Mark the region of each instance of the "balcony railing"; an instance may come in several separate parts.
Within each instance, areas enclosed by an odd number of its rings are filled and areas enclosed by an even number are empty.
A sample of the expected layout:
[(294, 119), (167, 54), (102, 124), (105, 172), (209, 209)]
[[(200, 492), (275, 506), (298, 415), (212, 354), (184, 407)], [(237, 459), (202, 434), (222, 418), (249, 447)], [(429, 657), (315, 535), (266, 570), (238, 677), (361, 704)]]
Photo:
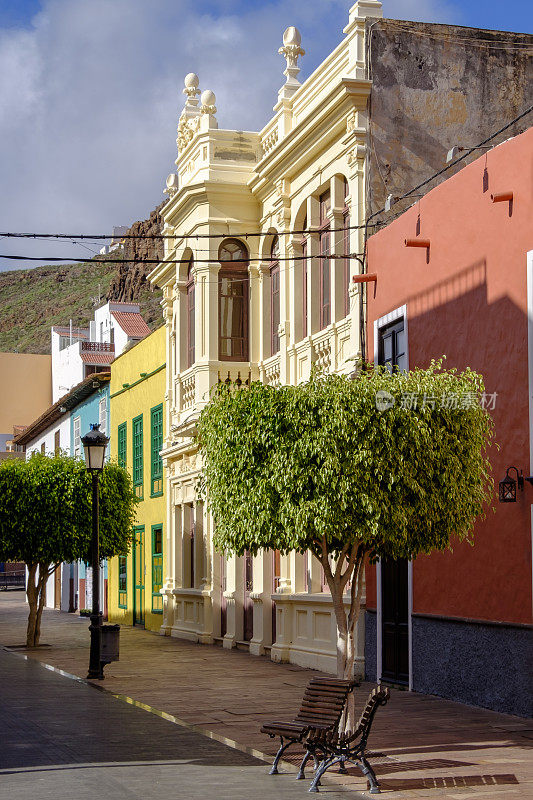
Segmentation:
[(109, 352), (114, 353), (115, 349), (115, 345), (113, 343), (99, 342), (93, 342), (81, 341), (81, 352)]

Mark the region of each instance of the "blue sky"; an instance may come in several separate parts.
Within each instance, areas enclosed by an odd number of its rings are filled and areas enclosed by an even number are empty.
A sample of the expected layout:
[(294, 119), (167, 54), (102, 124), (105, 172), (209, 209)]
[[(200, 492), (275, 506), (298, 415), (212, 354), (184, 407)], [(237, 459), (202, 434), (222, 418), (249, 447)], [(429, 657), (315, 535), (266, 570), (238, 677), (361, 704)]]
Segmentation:
[[(221, 129), (261, 130), (269, 119), (283, 81), (284, 60), (278, 53), (284, 29), (291, 24), (300, 28), (306, 53), (300, 63), (303, 81), (341, 40), (352, 0), (0, 0), (0, 173), (3, 181), (0, 196), (0, 230), (56, 232), (109, 232), (114, 225), (126, 225), (143, 218), (163, 199), (162, 191), (167, 174), (175, 170), (177, 121), (183, 105), (183, 77), (190, 72), (199, 73), (201, 90), (210, 89), (216, 93), (217, 117)], [(383, 0), (384, 16), (533, 33), (533, 0), (515, 0), (507, 5), (499, 0)], [(1, 240), (0, 252), (50, 256), (77, 252), (69, 241), (52, 244)], [(0, 261), (0, 269), (13, 268), (13, 262)], [(77, 251), (79, 255), (88, 256), (87, 249)]]
[[(448, 4), (456, 11), (453, 23), (468, 26), (533, 33), (533, 0), (516, 0), (508, 7), (499, 0), (457, 0)], [(39, 0), (0, 0), (0, 28), (30, 25), (32, 17), (39, 11), (42, 4)], [(226, 12), (238, 14), (251, 8), (265, 8), (274, 4), (264, 0), (201, 0), (197, 4), (198, 10), (216, 15)], [(157, 7), (157, 0), (150, 0), (153, 12)], [(324, 0), (313, 0), (318, 4)], [(386, 16), (386, 2), (384, 6)]]

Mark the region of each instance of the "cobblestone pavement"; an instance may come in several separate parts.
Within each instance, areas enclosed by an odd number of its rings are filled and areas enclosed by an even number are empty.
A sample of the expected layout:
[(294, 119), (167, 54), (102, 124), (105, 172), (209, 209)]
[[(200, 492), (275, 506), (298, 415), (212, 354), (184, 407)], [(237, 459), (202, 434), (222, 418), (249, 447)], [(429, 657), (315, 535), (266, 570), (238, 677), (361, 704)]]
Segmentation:
[[(422, 798), (468, 798), (483, 800), (503, 798), (533, 800), (533, 721), (451, 702), (432, 696), (393, 690), (390, 703), (378, 711), (370, 739), (374, 765), (384, 794), (394, 800)], [(263, 719), (291, 718), (312, 672), (292, 665), (278, 665), (263, 657), (253, 657), (244, 652), (194, 644), (125, 626), (121, 628), (120, 661), (106, 667), (105, 691), (122, 695), (176, 717), (194, 731), (207, 732), (273, 755), (276, 744), (258, 732)], [(42, 646), (36, 651), (17, 650), (29, 657), (85, 678), (88, 662), (88, 621), (74, 615), (44, 610)], [(2, 593), (0, 600), (0, 645), (10, 646), (23, 644), (27, 611), (22, 593)], [(346, 777), (334, 773), (324, 788), (330, 797), (350, 789), (350, 797), (366, 790), (366, 780), (353, 768)], [(266, 777), (268, 790), (258, 786), (252, 795), (267, 795), (274, 781), (276, 797), (283, 797), (279, 780), (292, 782), (293, 774), (278, 779)], [(359, 705), (363, 705), (371, 687), (368, 683), (356, 691)], [(307, 782), (296, 785), (296, 794), (303, 797)], [(258, 765), (256, 774), (265, 776), (267, 767)], [(154, 716), (138, 710), (148, 719)], [(217, 793), (205, 797), (224, 797)]]

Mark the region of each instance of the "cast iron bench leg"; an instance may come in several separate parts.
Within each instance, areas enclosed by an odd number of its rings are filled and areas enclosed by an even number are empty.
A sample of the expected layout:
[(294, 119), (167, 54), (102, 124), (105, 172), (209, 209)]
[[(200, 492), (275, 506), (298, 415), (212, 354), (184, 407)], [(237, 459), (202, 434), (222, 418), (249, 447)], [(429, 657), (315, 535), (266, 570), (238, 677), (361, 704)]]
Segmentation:
[(358, 760), (358, 764), (362, 772), (367, 778), (370, 785), (370, 793), (380, 793), (379, 783), (378, 782), (375, 774), (372, 768), (364, 756), (361, 756)]
[(300, 765), (299, 771), (297, 775), (297, 780), (301, 780), (305, 779), (305, 767), (307, 762), (311, 756), (311, 752), (307, 751)]
[(283, 737), (280, 737), (281, 745), (276, 755), (271, 769), (269, 773), (271, 775), (279, 774), (277, 769), (279, 761), (283, 753), (290, 745), (294, 743), (292, 740), (288, 741), (284, 746), (283, 741)]
[(319, 792), (318, 785), (320, 784), (320, 780), (322, 776), (327, 770), (336, 763), (340, 761), (340, 758), (336, 756), (331, 756), (330, 758), (323, 761), (318, 769), (314, 778), (308, 791), (311, 792)]

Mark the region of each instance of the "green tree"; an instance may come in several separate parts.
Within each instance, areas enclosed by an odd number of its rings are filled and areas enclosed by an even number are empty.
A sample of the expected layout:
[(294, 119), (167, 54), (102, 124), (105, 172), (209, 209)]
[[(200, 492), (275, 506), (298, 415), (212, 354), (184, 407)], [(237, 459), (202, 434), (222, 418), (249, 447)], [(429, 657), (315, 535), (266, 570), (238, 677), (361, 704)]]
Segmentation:
[(473, 371), (443, 370), (441, 362), (432, 362), (430, 369), (391, 374), (381, 367), (362, 372), (353, 380), (345, 376), (314, 376), (308, 383), (276, 389), (254, 382), (249, 389), (220, 385), (201, 414), (198, 426), (203, 465), (203, 489), (216, 524), (214, 544), (220, 550), (241, 555), (247, 550), (311, 551), (322, 566), (331, 592), (337, 627), (337, 676), (351, 678), (354, 666), (354, 630), (359, 615), (365, 565), (382, 557), (414, 559), (418, 554), (448, 548), (452, 538), (471, 541), (473, 525), (492, 495), (492, 481), (486, 452), (492, 437), (492, 420), (481, 404), (483, 379)]
[[(91, 479), (83, 462), (61, 454), (50, 456), (35, 454), (28, 460), (7, 460), (0, 465), (0, 560), (25, 562), (28, 572), (26, 592), (29, 606), (27, 633), (27, 647), (36, 647), (39, 643), (42, 612), (45, 600), (46, 583), (48, 578), (61, 563), (90, 559), (92, 505), (91, 494)], [(106, 464), (100, 478), (100, 556), (105, 558), (129, 552), (136, 500), (128, 473), (113, 462)]]

